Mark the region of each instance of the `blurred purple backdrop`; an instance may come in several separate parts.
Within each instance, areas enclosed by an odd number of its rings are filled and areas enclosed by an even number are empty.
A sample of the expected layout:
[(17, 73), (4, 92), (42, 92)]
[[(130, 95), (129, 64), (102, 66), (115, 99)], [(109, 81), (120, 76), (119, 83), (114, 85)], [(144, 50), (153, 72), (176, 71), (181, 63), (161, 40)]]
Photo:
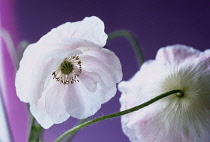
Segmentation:
[[(68, 21), (77, 21), (81, 20), (85, 17), (94, 15), (99, 17), (104, 21), (107, 33), (121, 29), (126, 29), (134, 33), (137, 37), (143, 49), (144, 56), (146, 60), (154, 58), (158, 49), (164, 46), (174, 44), (184, 44), (202, 50), (209, 48), (210, 42), (210, 1), (186, 0), (169, 1), (167, 0), (158, 0), (154, 1), (150, 0), (123, 1), (93, 0), (76, 1), (68, 0), (38, 0), (34, 1), (24, 0), (15, 1), (14, 13), (16, 18), (13, 24), (18, 28), (20, 39), (27, 40), (31, 43), (36, 42), (42, 36), (55, 27)], [(121, 129), (120, 118), (107, 120), (80, 130), (72, 142), (129, 142), (128, 138), (123, 133)], [(107, 47), (113, 51), (114, 51), (121, 61), (124, 75), (123, 80), (128, 80), (138, 69), (137, 63), (133, 52), (130, 43), (122, 38), (121, 38), (108, 41)], [(55, 125), (44, 132), (43, 138), (44, 142), (51, 142), (62, 133), (72, 127), (78, 120), (71, 118), (61, 125)], [(92, 118), (118, 111), (120, 107), (119, 100), (120, 95), (119, 91), (112, 100), (102, 106), (98, 113), (94, 116)], [(25, 136), (17, 129), (12, 131), (17, 135)], [(23, 114), (23, 112), (16, 112), (16, 114)], [(12, 116), (14, 120), (19, 118)], [(11, 107), (16, 107), (15, 105), (11, 104)]]

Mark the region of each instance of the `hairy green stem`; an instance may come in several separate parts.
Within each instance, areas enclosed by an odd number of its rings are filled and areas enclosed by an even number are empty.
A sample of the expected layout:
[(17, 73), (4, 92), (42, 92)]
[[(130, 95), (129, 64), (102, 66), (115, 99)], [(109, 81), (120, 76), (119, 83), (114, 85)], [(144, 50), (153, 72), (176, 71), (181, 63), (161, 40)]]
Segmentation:
[(129, 40), (133, 48), (136, 55), (137, 61), (138, 61), (138, 65), (139, 67), (143, 64), (144, 60), (143, 54), (141, 50), (141, 47), (138, 42), (135, 36), (130, 32), (126, 30), (120, 30), (113, 32), (108, 35), (108, 40), (110, 40), (114, 39), (118, 37), (124, 37)]
[(172, 94), (178, 94), (176, 93), (182, 94), (183, 92), (179, 89), (175, 90), (173, 90), (162, 94), (142, 104), (132, 108), (116, 113), (115, 113), (108, 115), (103, 116), (86, 122), (71, 129), (62, 134), (62, 135), (54, 141), (58, 142), (60, 141), (68, 135), (82, 128), (97, 122), (108, 119), (117, 117), (133, 112), (145, 107), (163, 98)]

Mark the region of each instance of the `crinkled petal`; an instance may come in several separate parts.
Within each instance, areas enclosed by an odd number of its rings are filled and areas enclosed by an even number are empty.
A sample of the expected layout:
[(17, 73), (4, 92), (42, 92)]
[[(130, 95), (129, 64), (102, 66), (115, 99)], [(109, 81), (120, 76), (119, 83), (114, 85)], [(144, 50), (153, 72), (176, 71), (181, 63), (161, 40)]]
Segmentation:
[(49, 43), (49, 38), (51, 43), (58, 43), (60, 42), (63, 43), (68, 42), (69, 39), (81, 39), (89, 41), (94, 43), (98, 45), (103, 47), (106, 43), (107, 38), (107, 34), (104, 31), (104, 23), (98, 17), (92, 16), (93, 17), (88, 17), (83, 20), (84, 21), (78, 22), (74, 22), (72, 23), (68, 22), (58, 27), (53, 29), (39, 40), (43, 43)]
[(84, 73), (80, 74), (79, 78), (80, 80), (85, 86), (88, 90), (89, 91), (93, 93), (97, 90), (97, 84), (99, 83), (103, 83), (100, 77), (97, 73), (93, 72), (88, 72), (83, 70), (83, 72)]
[(82, 61), (83, 70), (86, 71), (93, 73), (97, 73), (100, 76), (101, 80), (99, 84), (98, 82), (98, 86), (97, 88), (98, 94), (101, 94), (101, 102), (104, 103), (108, 101), (113, 97), (116, 92), (116, 86), (115, 84), (120, 81), (121, 81), (122, 77), (122, 72), (121, 65), (119, 60), (113, 52), (103, 48), (96, 48), (94, 47), (90, 48), (80, 47), (79, 50), (81, 50), (84, 54), (80, 56)]
[(111, 71), (113, 75), (114, 74), (116, 82), (118, 82), (122, 80), (122, 69), (120, 61), (115, 54), (115, 53), (107, 49), (103, 48), (95, 48), (91, 47), (93, 48), (79, 48), (79, 50), (80, 50), (85, 54), (83, 55), (87, 55), (97, 58), (99, 62), (104, 63), (109, 69), (110, 67), (110, 73)]
[(89, 91), (96, 94), (101, 98), (101, 102), (102, 104), (110, 100), (116, 93), (117, 89), (115, 84), (113, 84), (113, 86), (108, 85), (110, 86), (105, 85), (99, 74), (95, 72), (88, 72), (84, 70), (83, 69), (83, 74), (82, 74), (78, 77), (80, 78), (80, 82), (82, 82)]
[[(116, 74), (116, 69), (111, 65), (113, 64), (107, 64), (109, 63), (103, 62), (98, 58), (91, 56), (85, 55), (81, 55), (82, 64), (83, 70), (90, 72), (97, 72), (100, 76), (105, 84), (108, 86), (108, 85), (113, 86), (114, 83), (115, 85), (117, 81), (118, 82), (120, 77), (117, 76), (120, 76)], [(118, 70), (119, 74), (121, 73), (121, 70)]]

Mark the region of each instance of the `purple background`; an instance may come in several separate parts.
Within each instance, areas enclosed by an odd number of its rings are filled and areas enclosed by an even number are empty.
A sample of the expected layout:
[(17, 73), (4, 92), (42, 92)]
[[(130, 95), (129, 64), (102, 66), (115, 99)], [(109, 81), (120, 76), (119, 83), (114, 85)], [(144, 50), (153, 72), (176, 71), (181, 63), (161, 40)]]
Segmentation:
[[(8, 119), (8, 123), (11, 131), (13, 133), (12, 135), (11, 142), (22, 142), (26, 141), (26, 135), (28, 126), (27, 125), (28, 120), (27, 117), (27, 111), (26, 106), (24, 103), (20, 102), (16, 94), (14, 82), (15, 80), (15, 70), (10, 57), (6, 45), (7, 47), (5, 40), (1, 37), (0, 47), (2, 51), (2, 56), (0, 53), (0, 63), (2, 63), (3, 68), (0, 68), (0, 71), (3, 71), (4, 75), (4, 77), (0, 79), (4, 80), (4, 84), (1, 86), (2, 96), (4, 100), (4, 104), (6, 109), (5, 111)], [(20, 40), (19, 36), (18, 35), (18, 29), (16, 24), (17, 20), (15, 19), (19, 18), (13, 13), (17, 13), (16, 12), (13, 0), (0, 0), (0, 27), (5, 29), (10, 34), (15, 46), (17, 46)], [(1, 29), (0, 30), (2, 33)]]
[[(19, 31), (19, 37), (32, 43), (37, 41), (42, 36), (55, 27), (68, 21), (77, 21), (81, 20), (85, 17), (94, 15), (99, 17), (104, 21), (107, 33), (121, 29), (126, 29), (132, 31), (137, 37), (143, 49), (142, 49), (146, 60), (154, 58), (158, 49), (164, 46), (174, 44), (184, 44), (202, 50), (208, 49), (210, 44), (210, 1), (182, 0), (173, 1), (165, 0), (158, 0), (154, 1), (148, 0), (140, 0), (125, 2), (126, 1), (91, 0), (75, 1), (69, 0), (36, 0), (32, 1), (26, 0), (16, 0), (14, 10), (16, 21), (14, 23)], [(120, 122), (120, 118), (107, 120), (86, 128), (82, 129), (74, 139), (73, 142), (129, 142), (128, 138), (122, 133)], [(108, 42), (107, 46), (110, 50), (114, 51), (121, 61), (124, 75), (123, 80), (128, 80), (138, 69), (137, 63), (135, 59), (135, 55), (131, 49), (129, 42), (122, 38), (118, 38)], [(76, 119), (71, 118), (61, 125), (56, 125), (45, 131), (43, 137), (44, 141), (48, 142), (52, 141), (62, 133), (72, 127), (72, 125), (76, 123)], [(99, 112), (94, 116), (92, 118), (118, 111), (120, 107), (119, 100), (120, 95), (118, 92), (115, 97), (110, 101), (102, 106)], [(25, 136), (17, 129), (12, 132), (16, 135)], [(20, 114), (24, 114), (24, 112), (16, 112)], [(14, 121), (18, 117), (13, 117)], [(10, 107), (16, 107), (14, 105)]]

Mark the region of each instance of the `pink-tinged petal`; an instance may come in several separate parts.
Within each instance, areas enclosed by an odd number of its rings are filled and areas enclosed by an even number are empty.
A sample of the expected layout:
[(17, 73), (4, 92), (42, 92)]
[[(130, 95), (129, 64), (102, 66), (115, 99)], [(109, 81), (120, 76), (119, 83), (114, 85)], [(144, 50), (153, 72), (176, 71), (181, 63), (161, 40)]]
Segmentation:
[(171, 45), (164, 48), (162, 48), (157, 52), (156, 59), (158, 61), (165, 64), (179, 64), (179, 63), (184, 61), (186, 59), (192, 57), (190, 56), (198, 57), (200, 55), (200, 51), (191, 47), (183, 45), (177, 44), (175, 45)]
[[(105, 84), (108, 86), (113, 86), (114, 83), (115, 85), (115, 83), (120, 81), (119, 78), (123, 77), (120, 74), (122, 74), (121, 70), (117, 70), (116, 72), (116, 68), (110, 63), (104, 62), (100, 59), (92, 56), (84, 55), (79, 56), (81, 57), (82, 65), (83, 70), (90, 72), (97, 72), (100, 76)], [(119, 74), (117, 74), (118, 72)]]
[(107, 64), (105, 65), (110, 68), (110, 73), (111, 71), (112, 75), (113, 73), (116, 79), (116, 82), (118, 82), (122, 80), (122, 69), (120, 61), (115, 54), (115, 53), (107, 49), (103, 48), (79, 48), (79, 50), (80, 50), (86, 55), (93, 56), (91, 57), (96, 57), (99, 61), (100, 62), (105, 63), (103, 64)]
[(100, 46), (104, 46), (106, 43), (107, 38), (107, 34), (104, 31), (104, 23), (98, 17), (92, 16), (93, 17), (88, 17), (84, 19), (80, 22), (74, 22), (72, 23), (68, 22), (58, 27), (53, 29), (48, 33), (40, 39), (40, 41), (45, 43), (49, 43), (49, 38), (51, 43), (58, 43), (60, 42), (62, 43), (64, 42), (68, 42), (69, 39), (81, 39), (89, 41), (94, 43)]
[(88, 91), (89, 91), (96, 94), (100, 97), (101, 101), (101, 103), (104, 103), (110, 100), (116, 93), (117, 90), (116, 87), (115, 83), (113, 86), (106, 86), (98, 73), (94, 72), (88, 72), (84, 70), (83, 69), (83, 74), (82, 74), (79, 76), (80, 80), (80, 82), (84, 84)]
[(89, 91), (93, 93), (94, 92), (97, 90), (97, 84), (99, 83), (103, 83), (100, 77), (97, 73), (93, 72), (88, 72), (83, 70), (83, 72), (79, 77), (79, 78), (82, 84), (83, 83), (85, 85), (88, 90)]
[(63, 101), (64, 101), (66, 107), (66, 111), (73, 117), (80, 118), (78, 119), (83, 119), (92, 115), (96, 113), (96, 111), (100, 109), (101, 105), (101, 103), (100, 99), (98, 95), (89, 91), (84, 85), (83, 83), (75, 83), (68, 86), (68, 89)]

